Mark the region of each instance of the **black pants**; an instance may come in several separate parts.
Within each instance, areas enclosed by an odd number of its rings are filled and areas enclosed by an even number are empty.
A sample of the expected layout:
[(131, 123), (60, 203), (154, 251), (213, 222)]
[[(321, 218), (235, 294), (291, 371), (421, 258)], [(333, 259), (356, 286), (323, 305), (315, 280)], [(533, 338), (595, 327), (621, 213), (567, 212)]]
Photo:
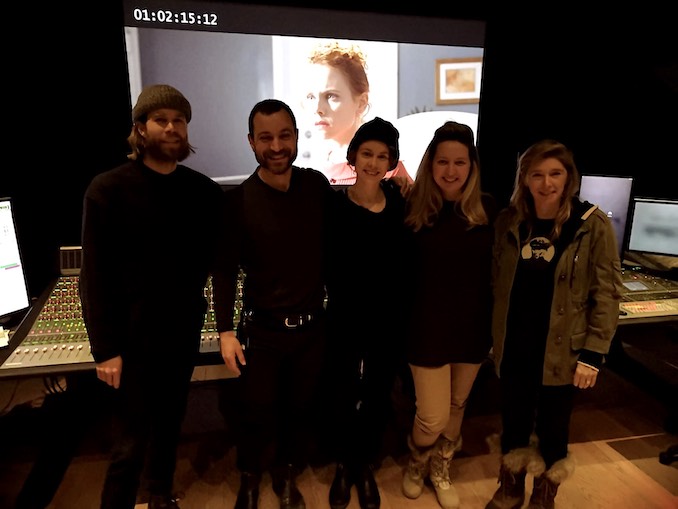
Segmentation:
[[(354, 330), (335, 338), (328, 348), (325, 373), (326, 377), (328, 416), (325, 439), (329, 445), (329, 452), (334, 460), (350, 465), (376, 464), (379, 459), (388, 422), (393, 415), (392, 393), (396, 376), (404, 361), (400, 351), (394, 344), (388, 345), (376, 340), (384, 335), (384, 331), (362, 331), (358, 333)], [(341, 340), (349, 337), (350, 341)]]
[(194, 364), (194, 355), (184, 355), (173, 360), (155, 358), (151, 360), (124, 359), (120, 389), (115, 391), (114, 398), (117, 406), (114, 427), (115, 441), (102, 493), (101, 509), (134, 509), (141, 476), (145, 466), (150, 494), (171, 494), (181, 427), (186, 408), (191, 376)]
[(308, 461), (312, 403), (321, 369), (325, 342), (325, 321), (323, 315), (317, 316), (312, 321), (294, 329), (269, 328), (267, 324), (257, 324), (256, 319), (248, 323), (244, 332), (249, 340), (245, 353), (247, 363), (237, 381), (239, 394), (239, 417), (237, 438), (237, 464), (241, 472), (260, 474), (273, 464), (280, 465), (290, 464), (300, 469), (304, 468)]
[(509, 371), (503, 362), (500, 379), (501, 395), (501, 411), (503, 428), (501, 442), (502, 450), (504, 454), (514, 449), (528, 446), (531, 433), (535, 432), (539, 440), (538, 448), (548, 468), (557, 461), (567, 456), (569, 436), (569, 428), (575, 391), (574, 385), (556, 386), (547, 386), (541, 385), (541, 375), (529, 374), (529, 370), (514, 369)]

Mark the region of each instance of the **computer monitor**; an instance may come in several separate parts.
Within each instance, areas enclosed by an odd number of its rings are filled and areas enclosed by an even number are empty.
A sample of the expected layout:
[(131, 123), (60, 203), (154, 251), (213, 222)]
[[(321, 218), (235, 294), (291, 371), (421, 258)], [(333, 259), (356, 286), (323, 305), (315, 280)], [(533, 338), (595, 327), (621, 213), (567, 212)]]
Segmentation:
[(0, 324), (7, 324), (14, 318), (26, 312), (30, 306), (30, 298), (21, 254), (12, 204), (12, 200), (8, 197), (0, 198), (0, 289)]
[(632, 199), (633, 178), (622, 176), (581, 175), (580, 198), (596, 205), (607, 214), (612, 223), (616, 238), (620, 259), (624, 258), (628, 214)]
[(628, 251), (678, 257), (678, 200), (643, 198), (634, 199), (628, 247)]

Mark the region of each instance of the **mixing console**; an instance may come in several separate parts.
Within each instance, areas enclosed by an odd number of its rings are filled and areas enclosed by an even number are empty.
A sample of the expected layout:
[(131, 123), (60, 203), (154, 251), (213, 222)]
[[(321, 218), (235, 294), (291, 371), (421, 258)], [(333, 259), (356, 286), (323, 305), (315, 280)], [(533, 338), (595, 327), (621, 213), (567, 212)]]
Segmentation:
[(26, 337), (10, 356), (5, 361), (0, 368), (13, 368), (93, 362), (91, 355), (87, 333), (83, 322), (78, 291), (78, 277), (60, 277)]
[[(86, 330), (83, 320), (78, 288), (78, 275), (59, 277), (28, 333), (19, 345), (0, 367), (0, 369), (25, 368), (94, 363)], [(220, 349), (213, 303), (211, 278), (205, 288), (205, 296), (208, 302), (208, 309), (201, 335), (200, 353), (219, 353)], [(243, 274), (238, 280), (238, 291), (234, 313), (235, 324), (239, 319), (241, 306)]]
[(634, 269), (623, 269), (622, 276), (624, 288), (623, 300), (620, 304), (620, 320), (630, 320), (642, 318), (678, 318), (678, 282), (642, 272)]
[[(78, 289), (78, 275), (62, 275), (57, 281), (26, 336), (0, 367), (1, 369), (46, 367), (71, 364), (86, 365), (93, 364), (88, 337), (83, 321)], [(678, 282), (626, 268), (622, 273), (625, 292), (620, 307), (620, 320), (628, 323), (642, 319), (678, 319)], [(205, 287), (205, 296), (208, 302), (208, 309), (201, 336), (200, 353), (219, 353), (220, 349), (213, 303), (211, 279)], [(243, 274), (239, 277), (234, 314), (235, 324), (239, 321), (242, 304)]]

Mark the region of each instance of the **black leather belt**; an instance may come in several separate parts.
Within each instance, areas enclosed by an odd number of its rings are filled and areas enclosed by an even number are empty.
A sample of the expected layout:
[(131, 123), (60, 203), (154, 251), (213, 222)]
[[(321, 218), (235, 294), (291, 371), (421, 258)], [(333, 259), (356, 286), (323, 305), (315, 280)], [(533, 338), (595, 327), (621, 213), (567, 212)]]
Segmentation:
[(258, 310), (254, 310), (250, 309), (243, 312), (243, 317), (246, 323), (252, 323), (267, 328), (281, 330), (294, 330), (306, 326), (319, 318), (321, 312), (295, 313), (287, 313)]

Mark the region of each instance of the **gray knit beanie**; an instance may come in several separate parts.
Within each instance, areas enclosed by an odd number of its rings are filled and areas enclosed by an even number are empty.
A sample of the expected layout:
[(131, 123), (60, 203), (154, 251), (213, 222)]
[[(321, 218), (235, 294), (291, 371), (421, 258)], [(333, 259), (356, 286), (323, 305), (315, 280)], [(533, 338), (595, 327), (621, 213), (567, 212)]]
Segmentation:
[(189, 102), (180, 91), (170, 85), (160, 84), (146, 86), (140, 94), (132, 112), (132, 118), (135, 123), (152, 111), (165, 108), (178, 110), (184, 114), (188, 123), (191, 119), (191, 106)]

